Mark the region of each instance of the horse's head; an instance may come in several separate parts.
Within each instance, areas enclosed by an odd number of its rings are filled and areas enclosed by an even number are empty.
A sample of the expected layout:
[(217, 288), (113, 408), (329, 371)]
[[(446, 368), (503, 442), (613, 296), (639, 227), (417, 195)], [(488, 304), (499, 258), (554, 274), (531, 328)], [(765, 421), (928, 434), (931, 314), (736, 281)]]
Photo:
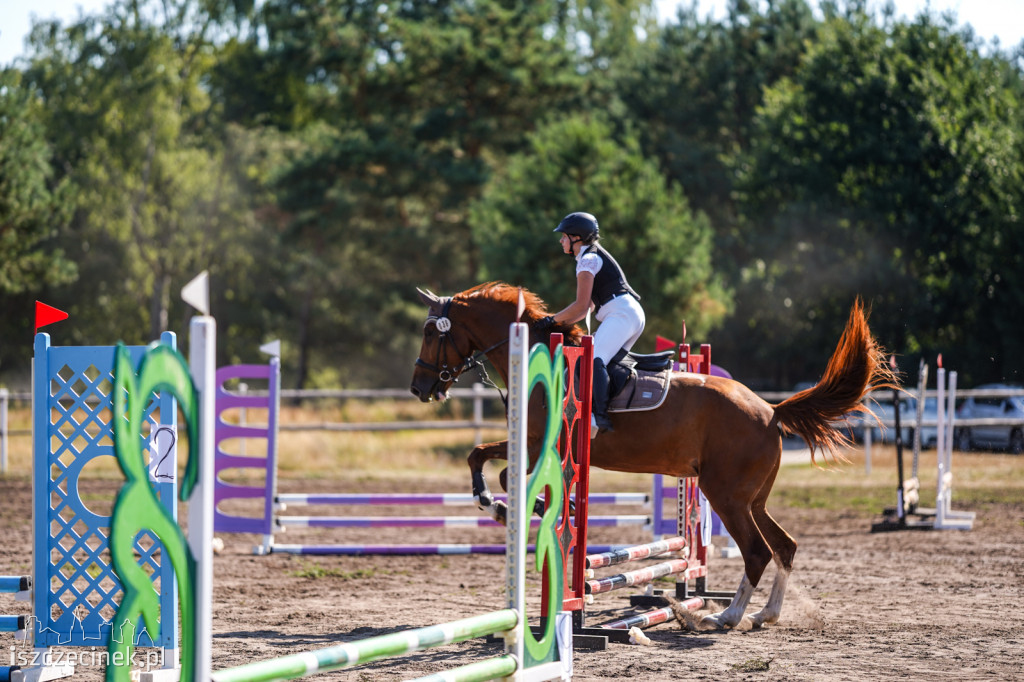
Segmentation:
[[(504, 347), (508, 340), (509, 323), (517, 320), (532, 323), (548, 314), (542, 300), (524, 288), (499, 282), (489, 282), (469, 289), (449, 298), (442, 298), (428, 292), (417, 289), (421, 300), (430, 309), (423, 330), (423, 341), (411, 384), (411, 392), (425, 402), (435, 399), (444, 399), (452, 384), (464, 370), (483, 367), (481, 359), (487, 356), (503, 378), (507, 364), (507, 353)], [(582, 331), (575, 324), (556, 329), (566, 335), (566, 343), (579, 346)], [(534, 340), (546, 341), (546, 336)], [(482, 379), (488, 381), (485, 372)]]
[(449, 297), (441, 298), (430, 292), (417, 289), (420, 299), (430, 308), (423, 329), (423, 339), (413, 375), (410, 391), (423, 402), (446, 399), (448, 390), (461, 373), (472, 361), (471, 357), (462, 353), (459, 349), (472, 350), (470, 342), (465, 336), (465, 332), (453, 324), (450, 315), (453, 299)]

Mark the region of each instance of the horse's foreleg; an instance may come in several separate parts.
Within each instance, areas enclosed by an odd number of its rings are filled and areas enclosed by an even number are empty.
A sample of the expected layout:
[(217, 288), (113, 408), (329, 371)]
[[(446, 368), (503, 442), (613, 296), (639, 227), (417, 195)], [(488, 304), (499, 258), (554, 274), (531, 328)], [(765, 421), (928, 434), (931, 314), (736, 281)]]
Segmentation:
[[(507, 514), (507, 506), (504, 502), (496, 501), (487, 484), (483, 474), (483, 465), (488, 461), (494, 459), (505, 459), (507, 455), (507, 440), (479, 445), (472, 450), (467, 460), (471, 472), (472, 492), (479, 509), (488, 512), (492, 519), (504, 525)], [(504, 479), (502, 485), (504, 489)]]
[[(750, 617), (754, 627), (778, 621), (797, 543), (767, 514), (766, 503), (779, 467), (779, 458), (773, 466), (759, 483), (748, 480), (746, 486), (736, 482), (731, 484), (707, 474), (702, 481), (702, 490), (721, 518), (724, 526), (740, 548), (744, 563), (745, 573), (729, 607), (720, 613), (705, 617), (704, 622), (721, 627), (734, 627), (741, 621), (754, 591), (770, 561), (775, 559), (778, 569), (768, 602), (764, 608)], [(741, 491), (750, 490), (751, 485), (759, 485), (759, 489), (750, 496), (744, 495)]]

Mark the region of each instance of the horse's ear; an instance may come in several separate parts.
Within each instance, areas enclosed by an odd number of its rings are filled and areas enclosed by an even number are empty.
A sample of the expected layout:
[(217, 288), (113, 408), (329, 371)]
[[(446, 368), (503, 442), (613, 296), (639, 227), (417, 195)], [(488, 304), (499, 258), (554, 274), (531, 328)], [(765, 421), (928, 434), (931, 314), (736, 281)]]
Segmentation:
[(435, 308), (440, 305), (440, 301), (437, 296), (430, 292), (417, 288), (417, 291), (422, 302), (430, 308)]

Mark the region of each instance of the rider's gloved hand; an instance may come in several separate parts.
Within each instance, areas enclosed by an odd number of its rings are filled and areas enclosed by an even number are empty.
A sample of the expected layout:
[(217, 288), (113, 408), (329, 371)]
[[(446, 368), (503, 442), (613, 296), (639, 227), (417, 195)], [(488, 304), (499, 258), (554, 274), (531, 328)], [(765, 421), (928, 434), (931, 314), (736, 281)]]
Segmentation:
[(540, 333), (546, 332), (552, 328), (555, 324), (554, 316), (547, 316), (534, 322), (533, 327), (534, 331)]

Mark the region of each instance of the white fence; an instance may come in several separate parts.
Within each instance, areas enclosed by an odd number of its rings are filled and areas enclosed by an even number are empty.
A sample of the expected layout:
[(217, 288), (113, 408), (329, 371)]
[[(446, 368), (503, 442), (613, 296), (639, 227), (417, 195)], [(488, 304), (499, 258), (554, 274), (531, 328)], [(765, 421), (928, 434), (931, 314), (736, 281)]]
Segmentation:
[[(465, 429), (474, 431), (474, 439), (478, 442), (482, 440), (482, 429), (506, 429), (505, 420), (484, 419), (484, 401), (501, 401), (501, 395), (497, 389), (485, 387), (478, 383), (471, 388), (453, 388), (448, 392), (451, 400), (471, 400), (473, 404), (472, 418), (461, 420), (454, 419), (421, 421), (369, 422), (356, 423), (332, 422), (280, 424), (278, 429), (285, 431), (384, 432), (388, 431)], [(282, 389), (281, 394), (282, 400), (378, 400), (383, 399), (418, 400), (407, 388), (387, 389)], [(13, 392), (0, 387), (0, 473), (7, 473), (9, 440), (11, 436), (30, 435), (31, 429), (8, 429), (8, 407), (11, 402), (30, 402), (31, 392)], [(1024, 389), (1007, 389), (987, 390), (957, 390), (957, 398), (984, 397), (1024, 396)], [(1024, 426), (1024, 419), (957, 419), (956, 426)], [(793, 392), (760, 392), (759, 396), (770, 402), (777, 403), (791, 396)], [(880, 403), (892, 401), (892, 391), (877, 391), (870, 397)], [(879, 423), (888, 428), (894, 427), (893, 419), (882, 419)], [(925, 427), (934, 427), (937, 423), (926, 419), (921, 424)], [(936, 397), (936, 390), (925, 391), (925, 397)], [(904, 424), (912, 423), (913, 417), (907, 414), (907, 419), (901, 420)], [(868, 427), (875, 425), (873, 421), (862, 425)], [(910, 397), (915, 394), (909, 392), (902, 397)]]

